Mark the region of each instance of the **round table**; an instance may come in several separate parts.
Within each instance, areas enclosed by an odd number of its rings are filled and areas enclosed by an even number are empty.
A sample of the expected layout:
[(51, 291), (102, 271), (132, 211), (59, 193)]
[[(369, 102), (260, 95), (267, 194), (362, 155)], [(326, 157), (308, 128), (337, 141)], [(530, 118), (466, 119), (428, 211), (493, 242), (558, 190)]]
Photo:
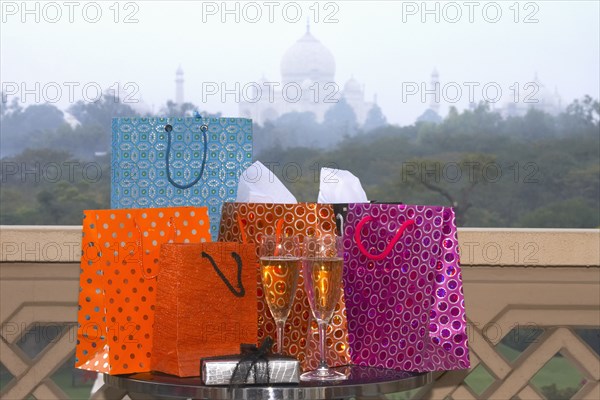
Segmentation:
[(356, 366), (346, 366), (332, 369), (349, 372), (349, 377), (346, 381), (330, 382), (303, 382), (293, 385), (288, 384), (264, 386), (254, 386), (248, 385), (230, 390), (227, 386), (207, 386), (203, 385), (200, 378), (184, 378), (158, 373), (139, 373), (127, 375), (105, 375), (104, 379), (106, 384), (126, 391), (132, 394), (138, 393), (157, 399), (209, 399), (213, 400), (226, 399), (283, 399), (287, 400), (298, 399), (343, 399), (347, 398), (368, 399), (382, 398), (382, 395), (418, 388), (430, 383), (432, 379), (431, 373), (421, 373), (405, 372), (386, 369)]

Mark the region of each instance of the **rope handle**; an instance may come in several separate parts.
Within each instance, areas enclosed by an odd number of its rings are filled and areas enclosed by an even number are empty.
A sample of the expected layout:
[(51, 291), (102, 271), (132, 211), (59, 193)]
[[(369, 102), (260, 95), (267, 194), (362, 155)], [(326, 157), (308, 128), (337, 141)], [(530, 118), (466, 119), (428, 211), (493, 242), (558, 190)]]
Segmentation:
[(168, 124), (164, 126), (167, 133), (167, 146), (165, 159), (166, 163), (166, 168), (168, 181), (176, 188), (184, 190), (189, 188), (195, 185), (202, 177), (205, 168), (208, 146), (208, 138), (207, 134), (208, 126), (205, 124), (201, 125), (200, 129), (201, 129), (203, 136), (203, 142), (204, 146), (202, 164), (199, 175), (197, 176), (195, 180), (190, 183), (183, 185), (179, 184), (172, 179), (171, 175), (169, 158), (171, 149), (171, 133), (173, 129), (172, 125)]
[(278, 256), (279, 254), (279, 244), (281, 243), (284, 219), (279, 219), (276, 224), (275, 237), (275, 243), (274, 256)]
[(247, 243), (247, 235), (245, 231), (245, 225), (242, 220), (238, 212), (237, 217), (237, 221), (239, 226), (242, 239), (242, 243)]
[(339, 220), (340, 232), (340, 236), (344, 236), (344, 218), (341, 212), (336, 215), (336, 219)]
[[(154, 275), (150, 276), (146, 275), (143, 266), (144, 247), (143, 246), (143, 234), (141, 229), (138, 223), (136, 218), (134, 216), (133, 221), (135, 226), (138, 232), (139, 236), (139, 240), (136, 241), (136, 244), (140, 252), (140, 256), (138, 260), (138, 264), (140, 268), (142, 275), (144, 279), (154, 279), (158, 276), (158, 272)], [(174, 217), (170, 217), (169, 221), (170, 223), (173, 236), (173, 241), (176, 241), (177, 231), (175, 225)]]
[(411, 219), (405, 221), (398, 229), (396, 233), (390, 242), (380, 254), (374, 255), (367, 251), (367, 250), (362, 243), (360, 233), (364, 225), (375, 219), (371, 216), (367, 215), (357, 224), (356, 229), (354, 233), (354, 238), (361, 253), (371, 260), (379, 261), (385, 259), (389, 254), (392, 250), (395, 245), (400, 239), (406, 228), (415, 223), (415, 221)]
[(237, 297), (245, 297), (245, 289), (242, 282), (242, 260), (239, 254), (235, 252), (231, 252), (231, 256), (235, 261), (237, 265), (237, 286), (239, 290), (235, 289), (216, 264), (213, 258), (207, 253), (203, 251), (201, 254), (201, 257), (206, 258), (211, 264), (213, 268), (217, 274), (225, 284), (230, 291)]

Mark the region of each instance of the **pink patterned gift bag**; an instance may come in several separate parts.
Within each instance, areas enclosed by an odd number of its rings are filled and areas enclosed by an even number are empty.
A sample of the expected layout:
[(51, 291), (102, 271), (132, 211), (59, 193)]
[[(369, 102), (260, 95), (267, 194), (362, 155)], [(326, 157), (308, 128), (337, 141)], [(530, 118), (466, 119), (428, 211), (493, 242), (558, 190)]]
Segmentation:
[(346, 253), (344, 280), (344, 289), (351, 360), (354, 364), (420, 372), (469, 368), (465, 310), (454, 212), (452, 208), (393, 204), (350, 204), (344, 228), (344, 245)]

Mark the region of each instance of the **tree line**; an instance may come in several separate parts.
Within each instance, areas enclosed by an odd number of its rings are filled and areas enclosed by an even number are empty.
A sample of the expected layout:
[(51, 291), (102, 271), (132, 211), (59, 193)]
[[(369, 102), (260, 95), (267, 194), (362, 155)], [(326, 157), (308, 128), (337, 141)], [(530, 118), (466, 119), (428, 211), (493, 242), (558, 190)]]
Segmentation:
[[(319, 169), (325, 166), (349, 170), (359, 177), (370, 200), (454, 206), (456, 210), (459, 226), (588, 228), (600, 226), (600, 109), (598, 100), (585, 96), (569, 105), (562, 114), (554, 116), (531, 108), (524, 116), (504, 118), (483, 103), (474, 109), (460, 112), (453, 108), (439, 123), (421, 122), (401, 127), (388, 124), (375, 108), (363, 126), (358, 126), (351, 108), (344, 102), (337, 103), (319, 123), (311, 113), (289, 113), (254, 129), (254, 158), (268, 165), (300, 201), (316, 201), (319, 184)], [(109, 208), (111, 167), (110, 162), (111, 123), (112, 117), (137, 115), (134, 109), (107, 96), (96, 103), (76, 103), (64, 112), (49, 104), (33, 105), (23, 109), (16, 100), (1, 104), (0, 121), (2, 168), (0, 198), (0, 224), (81, 224), (82, 209)], [(180, 108), (169, 101), (159, 113), (173, 116), (188, 115), (201, 109), (188, 103)]]

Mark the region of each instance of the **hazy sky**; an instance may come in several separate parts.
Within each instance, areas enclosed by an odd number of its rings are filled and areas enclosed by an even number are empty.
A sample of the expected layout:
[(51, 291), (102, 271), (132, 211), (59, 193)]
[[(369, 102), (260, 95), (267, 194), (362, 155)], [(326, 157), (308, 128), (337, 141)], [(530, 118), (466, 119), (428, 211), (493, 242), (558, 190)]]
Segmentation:
[[(333, 53), (337, 65), (335, 79), (342, 86), (352, 75), (365, 86), (368, 101), (377, 93), (378, 101), (389, 121), (402, 124), (410, 123), (427, 108), (431, 95), (422, 103), (420, 94), (403, 96), (403, 90), (414, 83), (428, 85), (432, 69), (437, 67), (442, 85), (449, 83), (447, 97), (456, 97), (456, 85), (463, 90), (457, 104), (460, 109), (468, 105), (469, 89), (463, 82), (476, 82), (475, 100), (480, 101), (484, 84), (493, 84), (487, 96), (495, 98), (494, 88), (501, 87), (502, 93), (497, 108), (514, 99), (515, 82), (523, 94), (527, 94), (524, 85), (533, 80), (534, 74), (553, 92), (556, 86), (564, 105), (586, 94), (599, 98), (600, 9), (598, 1), (472, 2), (426, 2), (431, 14), (424, 14), (422, 2), (380, 1), (295, 2), (227, 2), (230, 10), (238, 7), (239, 13), (223, 15), (223, 2), (177, 1), (140, 1), (119, 3), (76, 1), (71, 6), (61, 2), (27, 2), (32, 14), (25, 14), (21, 1), (2, 1), (0, 41), (0, 78), (5, 91), (18, 91), (11, 96), (23, 96), (22, 88), (34, 90), (39, 81), (39, 101), (54, 100), (58, 85), (63, 91), (56, 101), (62, 109), (81, 99), (83, 85), (88, 85), (88, 99), (94, 96), (96, 83), (105, 89), (117, 82), (132, 82), (140, 91), (133, 96), (158, 109), (168, 99), (174, 99), (175, 72), (180, 63), (185, 73), (185, 100), (201, 105), (203, 82), (223, 83), (230, 88), (259, 80), (263, 74), (270, 80), (280, 80), (280, 59), (287, 49), (305, 33), (306, 20), (310, 18), (311, 32)], [(239, 108), (231, 94), (224, 104), (218, 95), (212, 95), (204, 106), (206, 110), (236, 117)], [(28, 94), (27, 104), (37, 102), (33, 94)], [(257, 9), (263, 14), (257, 22), (253, 23)], [(69, 85), (73, 87), (74, 99), (69, 98)], [(123, 23), (127, 16), (138, 22)], [(442, 106), (442, 115), (447, 111), (447, 104)]]

